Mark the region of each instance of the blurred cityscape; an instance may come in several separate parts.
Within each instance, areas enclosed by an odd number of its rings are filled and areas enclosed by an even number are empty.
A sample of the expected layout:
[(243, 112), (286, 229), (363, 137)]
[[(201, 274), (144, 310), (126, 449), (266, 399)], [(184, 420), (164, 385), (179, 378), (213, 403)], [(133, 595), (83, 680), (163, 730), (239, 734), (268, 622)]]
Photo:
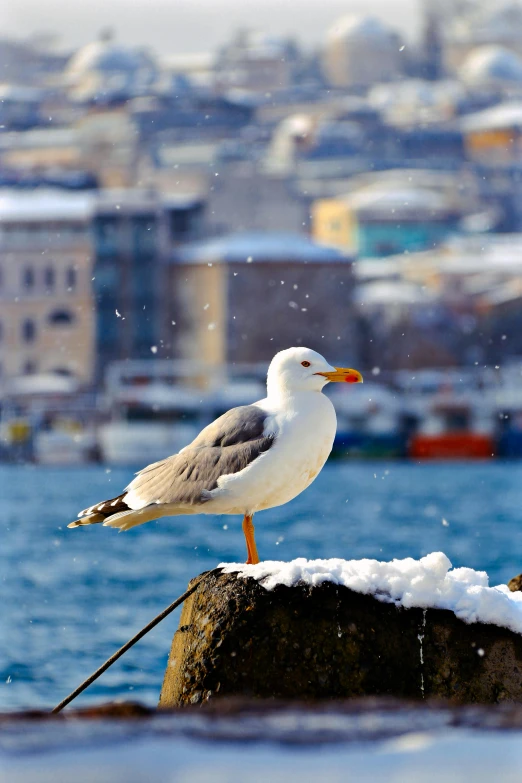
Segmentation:
[(518, 3), (419, 0), (423, 32), (414, 44), (377, 17), (349, 13), (324, 32), (321, 46), (312, 51), (296, 40), (243, 29), (232, 32), (217, 51), (168, 57), (120, 43), (116, 30), (102, 29), (98, 39), (73, 52), (51, 35), (0, 40), (0, 459), (71, 463), (95, 459), (121, 464), (158, 459), (185, 445), (205, 422), (232, 406), (262, 398), (267, 363), (278, 349), (301, 344), (317, 349), (333, 362), (358, 367), (368, 382), (358, 390), (334, 390), (339, 416), (338, 453), (360, 456), (460, 457), (522, 457), (522, 70), (522, 5)]

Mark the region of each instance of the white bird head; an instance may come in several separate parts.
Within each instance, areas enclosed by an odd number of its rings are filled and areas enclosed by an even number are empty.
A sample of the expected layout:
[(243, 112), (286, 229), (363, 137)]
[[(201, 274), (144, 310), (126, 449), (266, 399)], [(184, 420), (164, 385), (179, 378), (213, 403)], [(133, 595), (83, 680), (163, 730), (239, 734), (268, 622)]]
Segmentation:
[(315, 391), (320, 392), (328, 382), (362, 383), (363, 379), (361, 374), (356, 370), (349, 368), (336, 367), (329, 364), (323, 356), (314, 350), (303, 347), (294, 347), (279, 352), (272, 360), (268, 370), (267, 387), (269, 395), (291, 394), (300, 391)]

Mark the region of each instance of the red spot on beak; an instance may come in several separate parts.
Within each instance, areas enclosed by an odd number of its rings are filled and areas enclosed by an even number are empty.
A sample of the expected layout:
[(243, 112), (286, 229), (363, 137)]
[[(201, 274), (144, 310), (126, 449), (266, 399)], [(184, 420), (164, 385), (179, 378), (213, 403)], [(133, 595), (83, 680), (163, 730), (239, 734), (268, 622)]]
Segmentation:
[(356, 375), (352, 374), (349, 374), (345, 376), (345, 382), (350, 383), (357, 383), (359, 379), (358, 378)]

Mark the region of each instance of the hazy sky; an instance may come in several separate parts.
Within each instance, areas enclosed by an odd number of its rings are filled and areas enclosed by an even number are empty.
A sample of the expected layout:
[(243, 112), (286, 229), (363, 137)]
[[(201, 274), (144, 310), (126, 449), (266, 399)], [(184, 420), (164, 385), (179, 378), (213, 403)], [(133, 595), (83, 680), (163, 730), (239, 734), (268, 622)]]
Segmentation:
[(420, 0), (15, 0), (0, 4), (0, 27), (3, 35), (12, 34), (18, 37), (26, 37), (35, 32), (57, 31), (64, 47), (77, 47), (95, 38), (102, 27), (113, 27), (120, 42), (151, 46), (163, 54), (209, 51), (225, 40), (232, 30), (240, 26), (251, 27), (269, 32), (291, 34), (310, 46), (320, 42), (329, 26), (341, 15), (351, 12), (370, 12), (401, 28), (407, 37), (412, 37), (418, 30)]

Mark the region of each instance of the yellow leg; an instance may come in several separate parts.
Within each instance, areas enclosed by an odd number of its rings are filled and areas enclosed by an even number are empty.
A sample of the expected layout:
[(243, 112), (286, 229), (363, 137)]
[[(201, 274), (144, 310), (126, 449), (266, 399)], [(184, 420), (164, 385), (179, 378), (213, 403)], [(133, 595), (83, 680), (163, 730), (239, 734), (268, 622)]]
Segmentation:
[(247, 564), (256, 564), (260, 562), (255, 541), (253, 519), (253, 515), (245, 515), (243, 521), (243, 530), (246, 542), (247, 550)]

